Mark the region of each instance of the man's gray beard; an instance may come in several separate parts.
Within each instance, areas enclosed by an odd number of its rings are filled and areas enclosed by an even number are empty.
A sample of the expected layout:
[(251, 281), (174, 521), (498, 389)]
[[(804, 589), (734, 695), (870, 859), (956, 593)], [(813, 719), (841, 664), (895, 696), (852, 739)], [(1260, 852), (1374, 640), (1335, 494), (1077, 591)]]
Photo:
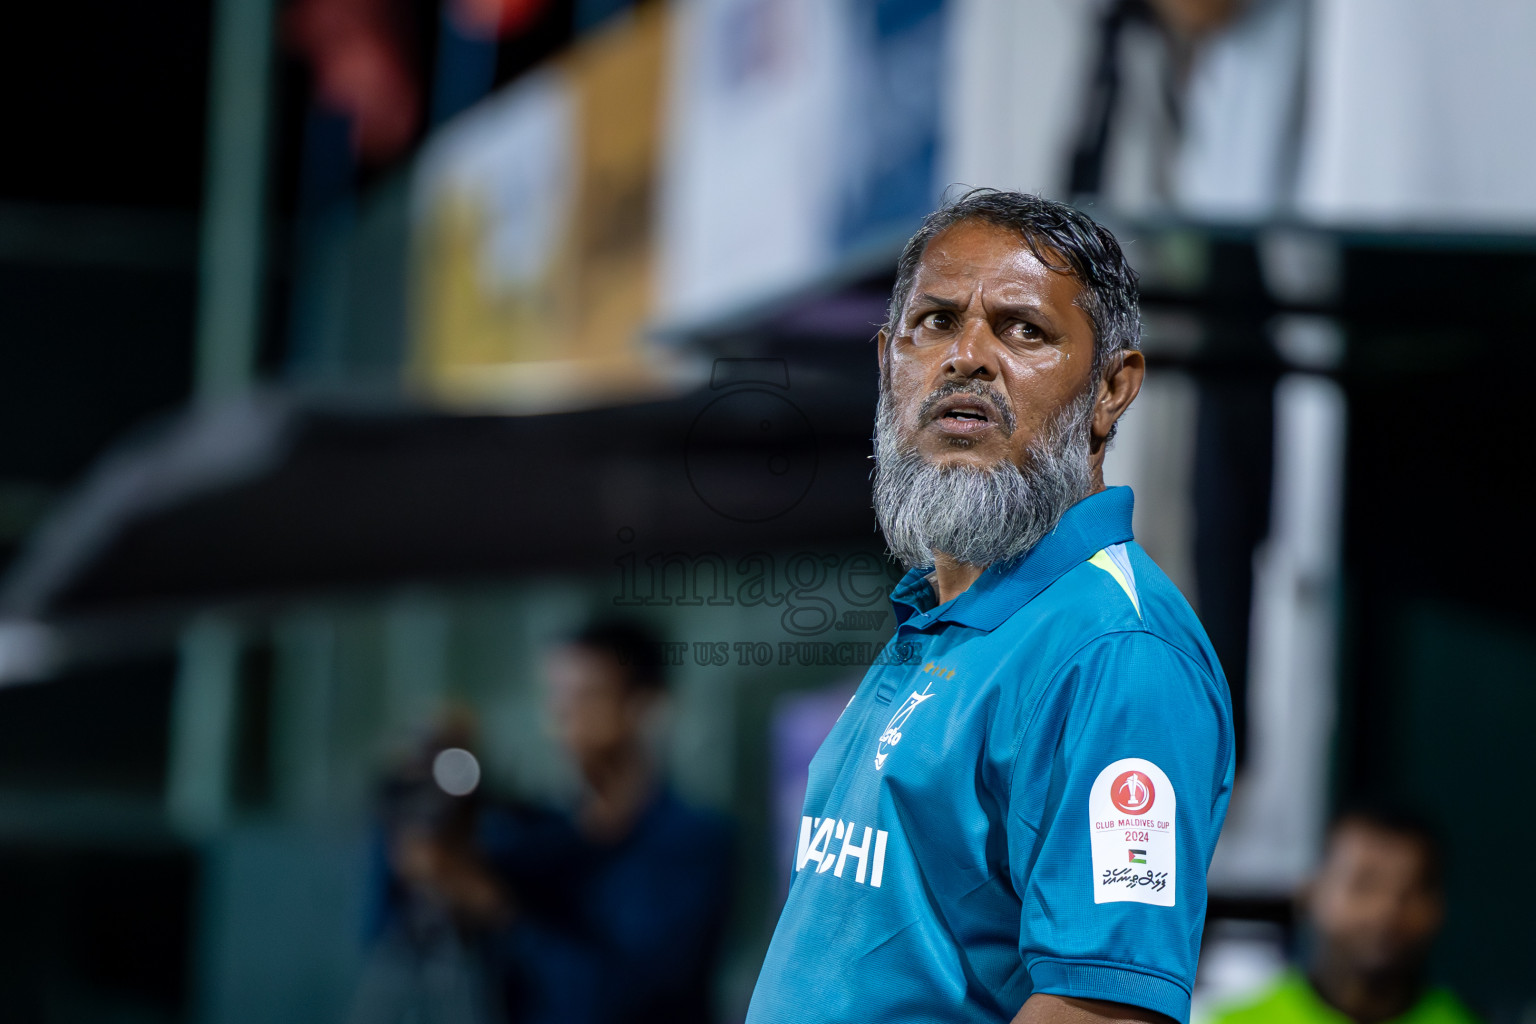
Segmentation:
[(892, 555), (909, 568), (932, 564), (937, 551), (965, 564), (982, 567), (1021, 556), (1052, 531), (1065, 511), (1087, 496), (1091, 482), (1089, 440), (1095, 388), (1058, 413), (1031, 444), (1024, 468), (1007, 458), (988, 470), (966, 465), (936, 466), (924, 459), (913, 443), (903, 444), (888, 387), (881, 386), (875, 439), (874, 505)]

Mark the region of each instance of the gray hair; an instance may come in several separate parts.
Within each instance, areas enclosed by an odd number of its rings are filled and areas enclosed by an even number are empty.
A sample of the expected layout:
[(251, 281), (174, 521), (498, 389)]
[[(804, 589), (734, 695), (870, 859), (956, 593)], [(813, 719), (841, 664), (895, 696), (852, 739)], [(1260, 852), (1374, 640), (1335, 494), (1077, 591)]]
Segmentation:
[(931, 213), (907, 243), (899, 259), (885, 327), (887, 339), (895, 338), (901, 316), (911, 292), (918, 265), (929, 243), (948, 228), (971, 219), (1018, 231), (1030, 251), (1049, 269), (1073, 275), (1083, 287), (1077, 303), (1087, 316), (1094, 330), (1093, 380), (1096, 384), (1122, 350), (1140, 348), (1138, 277), (1112, 233), (1075, 207), (1031, 194), (976, 188)]

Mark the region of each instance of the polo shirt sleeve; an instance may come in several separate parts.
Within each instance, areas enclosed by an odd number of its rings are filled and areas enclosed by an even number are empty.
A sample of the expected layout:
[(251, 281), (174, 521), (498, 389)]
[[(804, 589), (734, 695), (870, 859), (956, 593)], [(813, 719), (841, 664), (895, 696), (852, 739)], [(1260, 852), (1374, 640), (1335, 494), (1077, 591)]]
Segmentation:
[(1100, 637), (1081, 649), (1061, 668), (1024, 725), (1010, 783), (1007, 836), (1010, 876), (1022, 903), (1019, 948), (1034, 992), (1127, 1003), (1186, 1022), (1206, 907), (1206, 873), (1231, 793), (1233, 741), (1227, 684), (1187, 654), (1148, 632), (1123, 632)]

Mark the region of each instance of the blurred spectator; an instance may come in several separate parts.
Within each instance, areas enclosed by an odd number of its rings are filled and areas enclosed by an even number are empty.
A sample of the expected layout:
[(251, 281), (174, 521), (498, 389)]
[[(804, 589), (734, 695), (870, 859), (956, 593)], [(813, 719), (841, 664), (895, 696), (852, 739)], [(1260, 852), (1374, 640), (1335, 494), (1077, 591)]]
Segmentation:
[[(682, 804), (662, 779), (652, 733), (666, 691), (661, 644), (636, 625), (614, 622), (591, 626), (551, 652), (547, 665), (548, 698), (557, 739), (574, 760), (584, 787), (573, 812), (525, 804), (484, 805), (474, 812), (473, 840), (461, 842), (457, 815), (438, 816), (439, 832), (397, 823), (392, 839), (390, 889), (394, 907), (408, 909), (411, 894), (420, 893), (473, 939), (502, 998), (497, 1001), (510, 1024), (700, 1022), (710, 1019), (712, 969), (731, 890), (732, 839), (725, 822)], [(473, 987), (476, 979), (466, 977), (455, 985)]]
[(1081, 22), (1063, 31), (1048, 0), (1034, 0), (1032, 25), (1054, 27), (1063, 39), (1084, 31), (1089, 42), (1082, 114), (1071, 156), (1067, 190), (1135, 216), (1167, 211), (1215, 221), (1257, 222), (1292, 216), (1325, 224), (1529, 230), (1536, 218), (1536, 177), (1528, 173), (1536, 156), (1536, 117), (1526, 100), (1536, 75), (1527, 56), (1536, 25), (1536, 7), (1499, 0), (1423, 0), (1409, 5), (1389, 0), (1111, 0), (1067, 6)]
[(1158, 15), (1171, 30), (1186, 38), (1199, 38), (1226, 25), (1244, 6), (1243, 0), (1151, 0), (1151, 5)]
[(1426, 958), (1444, 917), (1440, 846), (1432, 831), (1412, 818), (1380, 810), (1354, 810), (1338, 817), (1329, 832), (1323, 862), (1303, 898), (1312, 942), (1305, 973), (1291, 972), (1253, 1003), (1216, 1015), (1215, 1024), (1373, 1024), (1395, 1020), (1409, 1024), (1476, 1024), (1476, 1019), (1451, 991), (1426, 985)]
[(1122, 212), (1139, 214), (1170, 207), (1201, 218), (1259, 220), (1288, 208), (1296, 175), (1305, 61), (1305, 4), (1300, 0), (1111, 0), (1098, 8), (1095, 44), (1081, 124), (1071, 162), (1069, 193), (1096, 196)]

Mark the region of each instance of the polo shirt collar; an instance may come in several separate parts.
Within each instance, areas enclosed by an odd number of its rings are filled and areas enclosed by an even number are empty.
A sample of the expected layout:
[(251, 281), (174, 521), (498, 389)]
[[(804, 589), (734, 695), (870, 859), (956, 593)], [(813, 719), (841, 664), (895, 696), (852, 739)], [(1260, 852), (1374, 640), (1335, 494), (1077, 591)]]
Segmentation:
[(998, 626), (1066, 572), (1104, 548), (1133, 539), (1132, 523), (1133, 495), (1130, 488), (1118, 485), (1089, 496), (1066, 510), (1053, 531), (1018, 558), (989, 566), (965, 592), (943, 605), (938, 605), (937, 595), (927, 579), (932, 564), (907, 572), (890, 594), (897, 626), (923, 627), (935, 621), (953, 622), (988, 632)]

